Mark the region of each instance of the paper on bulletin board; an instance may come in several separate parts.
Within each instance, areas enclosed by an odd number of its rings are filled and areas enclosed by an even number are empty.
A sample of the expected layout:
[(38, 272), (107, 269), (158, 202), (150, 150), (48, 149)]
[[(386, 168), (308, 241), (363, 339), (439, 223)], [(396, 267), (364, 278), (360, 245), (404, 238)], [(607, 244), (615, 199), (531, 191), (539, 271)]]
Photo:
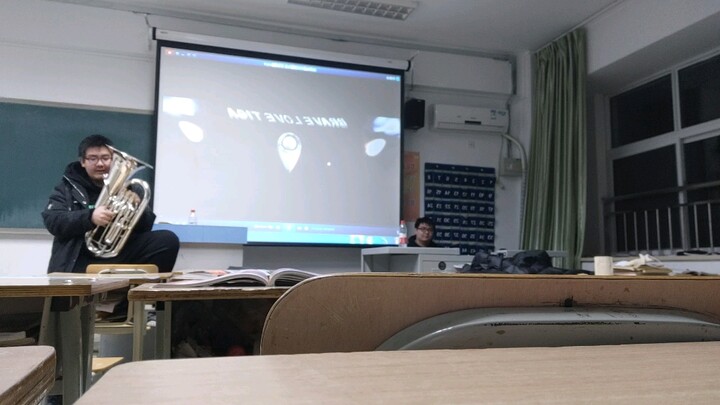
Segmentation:
[(402, 207), (401, 218), (408, 220), (413, 220), (420, 217), (420, 159), (419, 152), (404, 152), (403, 161), (403, 180)]

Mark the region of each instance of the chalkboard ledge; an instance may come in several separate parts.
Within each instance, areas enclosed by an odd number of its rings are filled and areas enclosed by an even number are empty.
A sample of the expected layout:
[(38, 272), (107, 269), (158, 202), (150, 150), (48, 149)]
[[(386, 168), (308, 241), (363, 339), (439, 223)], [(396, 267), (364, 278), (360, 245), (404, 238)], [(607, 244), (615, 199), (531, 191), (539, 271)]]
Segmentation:
[(0, 235), (4, 236), (25, 237), (36, 239), (52, 239), (52, 235), (45, 229), (37, 228), (0, 228)]

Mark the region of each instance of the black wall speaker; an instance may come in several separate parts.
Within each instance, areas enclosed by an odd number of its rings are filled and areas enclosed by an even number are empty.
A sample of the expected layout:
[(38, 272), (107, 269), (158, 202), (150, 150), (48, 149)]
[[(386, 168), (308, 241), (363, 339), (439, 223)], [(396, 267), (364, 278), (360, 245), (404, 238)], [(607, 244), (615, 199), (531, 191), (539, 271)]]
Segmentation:
[(410, 99), (405, 102), (404, 128), (409, 129), (416, 130), (421, 128), (424, 126), (425, 116), (425, 100), (419, 99)]

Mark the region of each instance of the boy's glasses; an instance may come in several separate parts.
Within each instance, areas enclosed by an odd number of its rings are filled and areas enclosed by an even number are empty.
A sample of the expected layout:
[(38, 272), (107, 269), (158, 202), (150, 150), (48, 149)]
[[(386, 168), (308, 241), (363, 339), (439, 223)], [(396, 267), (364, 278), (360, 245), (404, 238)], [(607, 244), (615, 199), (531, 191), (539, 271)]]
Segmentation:
[(104, 155), (102, 156), (87, 156), (86, 155), (85, 160), (93, 164), (97, 164), (99, 160), (103, 162), (103, 163), (107, 163), (111, 161), (113, 156), (109, 155)]

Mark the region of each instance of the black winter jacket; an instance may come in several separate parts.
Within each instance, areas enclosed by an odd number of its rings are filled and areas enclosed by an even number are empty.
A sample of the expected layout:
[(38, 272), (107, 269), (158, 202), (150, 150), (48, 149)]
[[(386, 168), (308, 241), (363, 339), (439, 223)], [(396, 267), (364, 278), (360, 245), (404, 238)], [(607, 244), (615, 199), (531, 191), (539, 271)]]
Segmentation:
[[(85, 242), (85, 233), (95, 228), (91, 220), (95, 202), (100, 194), (101, 188), (93, 183), (80, 163), (76, 161), (69, 164), (62, 179), (55, 187), (49, 198), (49, 202), (42, 215), (45, 226), (54, 237), (48, 272), (84, 272), (88, 262), (88, 256), (80, 254), (82, 249), (86, 249)], [(133, 230), (133, 232), (143, 232), (152, 230), (155, 215), (147, 208)]]
[[(424, 247), (417, 243), (417, 235), (414, 235), (409, 238), (408, 243), (408, 247)], [(427, 247), (441, 247), (437, 244), (436, 244), (432, 239), (426, 248)]]

